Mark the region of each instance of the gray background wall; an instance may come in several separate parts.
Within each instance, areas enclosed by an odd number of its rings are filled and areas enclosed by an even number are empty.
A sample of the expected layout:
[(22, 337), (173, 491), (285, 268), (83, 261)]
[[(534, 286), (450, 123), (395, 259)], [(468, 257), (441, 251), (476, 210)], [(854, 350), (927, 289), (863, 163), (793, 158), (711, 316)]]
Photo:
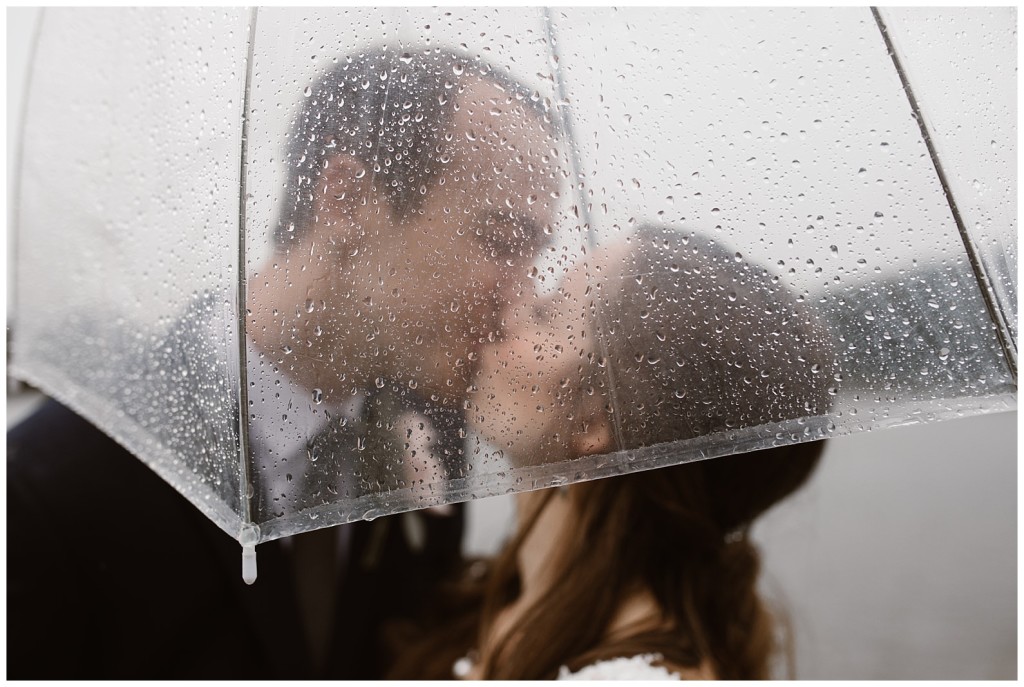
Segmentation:
[[(765, 555), (764, 592), (788, 612), (795, 635), (797, 678), (1016, 678), (1017, 617), (1016, 412), (876, 432), (831, 440), (820, 469), (806, 489), (765, 518), (756, 533)], [(28, 7), (7, 9), (8, 103), (8, 227), (11, 221), (14, 150), (31, 33), (39, 11)], [(498, 497), (471, 503), (467, 549), (480, 553), (494, 552), (509, 530), (514, 511), (511, 499)], [(8, 396), (8, 425), (14, 423), (38, 402), (37, 395)]]

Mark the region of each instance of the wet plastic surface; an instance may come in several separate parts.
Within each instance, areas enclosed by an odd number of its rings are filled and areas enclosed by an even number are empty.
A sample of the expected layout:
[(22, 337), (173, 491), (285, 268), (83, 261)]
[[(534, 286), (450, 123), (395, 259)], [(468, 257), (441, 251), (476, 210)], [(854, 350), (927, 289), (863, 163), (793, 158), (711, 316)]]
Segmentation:
[[(14, 369), (118, 438), (232, 535), (267, 540), (342, 522), (476, 497), (538, 488), (789, 443), (1015, 407), (1015, 386), (936, 171), (873, 16), (864, 10), (320, 10), (47, 11), (26, 125)], [(109, 37), (132, 37), (114, 52)]]

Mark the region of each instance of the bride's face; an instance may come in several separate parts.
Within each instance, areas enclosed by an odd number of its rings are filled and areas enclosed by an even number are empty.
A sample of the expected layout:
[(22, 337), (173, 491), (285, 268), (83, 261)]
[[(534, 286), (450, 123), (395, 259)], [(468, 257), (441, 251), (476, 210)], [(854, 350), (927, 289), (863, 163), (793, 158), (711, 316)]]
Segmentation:
[(596, 382), (601, 363), (593, 325), (595, 293), (589, 286), (585, 268), (578, 268), (570, 272), (557, 289), (549, 293), (531, 293), (510, 307), (506, 315), (506, 337), (484, 349), (476, 389), (471, 399), (470, 421), (481, 435), (496, 448), (501, 449), (515, 466), (532, 465), (575, 457), (600, 450), (593, 440), (594, 424), (602, 422), (605, 400), (603, 386)]

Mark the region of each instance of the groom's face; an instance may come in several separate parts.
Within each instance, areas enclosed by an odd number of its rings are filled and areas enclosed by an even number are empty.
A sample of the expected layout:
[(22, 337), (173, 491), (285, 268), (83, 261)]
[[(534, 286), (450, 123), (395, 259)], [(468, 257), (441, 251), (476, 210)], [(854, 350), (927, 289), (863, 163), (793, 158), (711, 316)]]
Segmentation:
[(494, 83), (469, 79), (463, 92), (458, 95), (450, 138), (434, 158), (437, 172), (425, 189), (423, 206), (403, 220), (396, 220), (390, 212), (379, 212), (366, 218), (364, 231), (374, 238), (368, 250), (375, 285), (373, 297), (360, 308), (360, 316), (373, 318), (377, 326), (373, 346), (386, 350), (388, 373), (427, 393), (447, 398), (462, 398), (471, 382), (482, 346), (502, 336), (504, 309), (522, 291), (531, 265), (550, 234), (560, 177), (555, 141), (539, 115), (521, 104)]

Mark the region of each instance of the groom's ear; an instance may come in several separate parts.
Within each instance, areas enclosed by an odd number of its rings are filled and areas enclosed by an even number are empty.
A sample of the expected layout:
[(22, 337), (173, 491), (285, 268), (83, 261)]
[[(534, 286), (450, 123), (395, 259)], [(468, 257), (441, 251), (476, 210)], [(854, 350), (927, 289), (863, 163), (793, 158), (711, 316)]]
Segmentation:
[(328, 157), (323, 168), (315, 181), (313, 192), (314, 204), (318, 213), (328, 216), (346, 215), (353, 219), (358, 219), (382, 213), (390, 213), (390, 207), (384, 194), (373, 186), (379, 180), (364, 162), (349, 153), (338, 153)]
[(580, 457), (609, 452), (616, 449), (616, 445), (611, 418), (605, 410), (595, 404), (594, 408), (586, 414), (581, 426), (581, 430), (572, 436), (572, 449), (575, 456)]

